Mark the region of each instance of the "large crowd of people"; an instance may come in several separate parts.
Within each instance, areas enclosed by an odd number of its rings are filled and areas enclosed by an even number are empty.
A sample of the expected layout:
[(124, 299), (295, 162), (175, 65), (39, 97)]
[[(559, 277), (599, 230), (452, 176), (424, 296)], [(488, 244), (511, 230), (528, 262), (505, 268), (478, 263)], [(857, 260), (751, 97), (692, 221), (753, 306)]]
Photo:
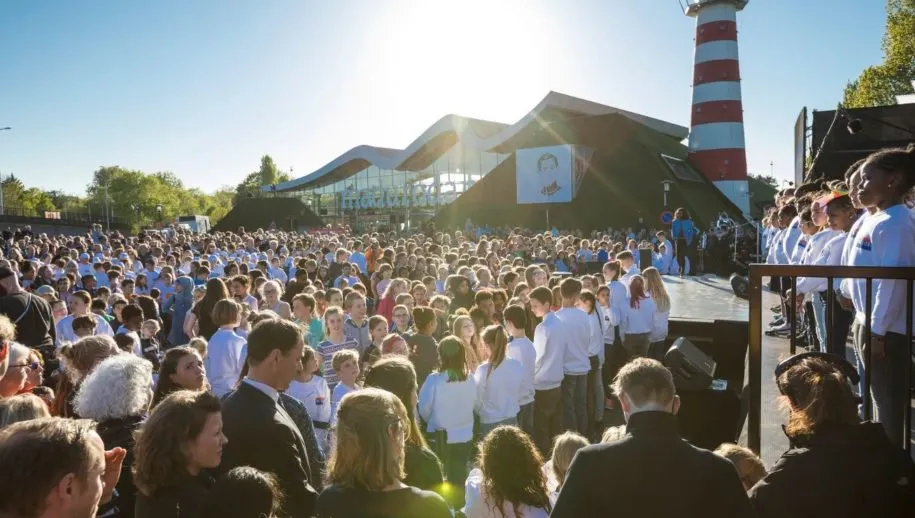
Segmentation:
[[(698, 231), (683, 208), (668, 230), (614, 229), (589, 233), (553, 230), (379, 232), (247, 230), (196, 235), (176, 227), (129, 236), (95, 227), (82, 236), (6, 233), (0, 268), (0, 517), (417, 517), (675, 516), (708, 517), (911, 516), (915, 468), (901, 447), (901, 367), (910, 361), (903, 335), (905, 294), (894, 281), (875, 281), (871, 342), (863, 341), (864, 285), (856, 281), (839, 282), (845, 301), (830, 321), (823, 317), (825, 280), (800, 279), (793, 294), (777, 279), (772, 283), (788, 304), (806, 300), (812, 350), (781, 363), (774, 374), (786, 407), (791, 450), (768, 471), (750, 450), (728, 443), (711, 453), (680, 438), (676, 416), (681, 404), (671, 372), (664, 366), (671, 304), (663, 276), (694, 274)], [(764, 233), (773, 262), (915, 266), (915, 220), (906, 204), (915, 184), (915, 149), (878, 152), (850, 171), (847, 188), (810, 183), (780, 194)], [(856, 351), (873, 346), (871, 381), (879, 425), (861, 421), (856, 400), (861, 367), (844, 361), (844, 344), (853, 321)]]

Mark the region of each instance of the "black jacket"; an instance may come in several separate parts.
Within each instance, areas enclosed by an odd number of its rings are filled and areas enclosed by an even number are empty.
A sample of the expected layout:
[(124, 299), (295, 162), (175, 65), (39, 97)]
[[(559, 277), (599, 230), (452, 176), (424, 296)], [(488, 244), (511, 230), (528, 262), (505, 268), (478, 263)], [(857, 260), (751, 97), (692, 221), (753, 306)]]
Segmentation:
[(201, 474), (196, 477), (189, 477), (184, 483), (159, 490), (152, 496), (145, 496), (142, 492), (138, 492), (136, 499), (135, 518), (196, 518), (200, 515), (204, 501), (214, 482), (212, 478), (205, 474)]
[(579, 451), (574, 458), (552, 514), (552, 518), (609, 517), (651, 517), (739, 518), (755, 516), (733, 464), (708, 451), (693, 447), (679, 436), (675, 415), (665, 412), (643, 412), (632, 415), (628, 421), (626, 437), (616, 442), (589, 446)]
[(110, 502), (117, 507), (120, 512), (115, 515), (124, 518), (132, 518), (134, 513), (136, 490), (131, 472), (134, 459), (134, 433), (142, 423), (144, 416), (136, 416), (119, 419), (112, 419), (104, 421), (98, 424), (97, 431), (103, 442), (107, 451), (118, 446), (126, 450), (126, 455), (122, 465), (121, 474), (116, 486), (117, 496)]
[(311, 476), (306, 446), (300, 432), (288, 413), (267, 395), (248, 383), (242, 381), (236, 391), (225, 400), (222, 408), (223, 430), (228, 442), (223, 451), (220, 473), (224, 473), (235, 467), (249, 466), (275, 475), (284, 495), (283, 514), (295, 518), (312, 517), (317, 494), (309, 482)]
[(890, 442), (881, 425), (867, 422), (856, 425), (846, 425), (822, 431), (807, 440), (797, 441), (778, 461), (767, 476), (750, 490), (750, 499), (761, 518), (776, 517), (782, 518), (801, 517), (807, 518), (826, 517), (831, 518), (877, 516), (887, 518), (915, 516), (915, 467), (902, 449)]

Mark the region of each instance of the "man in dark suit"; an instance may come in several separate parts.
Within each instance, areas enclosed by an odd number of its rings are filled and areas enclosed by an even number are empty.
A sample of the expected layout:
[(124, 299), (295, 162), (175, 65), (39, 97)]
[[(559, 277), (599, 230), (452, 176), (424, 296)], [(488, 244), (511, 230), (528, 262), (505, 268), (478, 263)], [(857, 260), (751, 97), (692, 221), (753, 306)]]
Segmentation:
[(614, 383), (627, 423), (625, 437), (619, 441), (589, 446), (579, 451), (574, 458), (552, 513), (551, 518), (603, 517), (608, 516), (734, 518), (753, 517), (754, 513), (735, 469), (730, 462), (707, 451), (692, 446), (680, 437), (676, 425), (676, 414), (681, 403), (676, 395), (671, 374), (659, 361), (638, 357), (621, 369)]
[(279, 392), (287, 389), (300, 364), (304, 345), (301, 329), (292, 322), (273, 319), (260, 322), (248, 335), (248, 374), (234, 393), (225, 400), (222, 411), (224, 427), (223, 431), (229, 441), (224, 449), (220, 469), (224, 472), (239, 466), (250, 466), (273, 474), (277, 479), (284, 495), (282, 515), (294, 518), (312, 517), (317, 494), (309, 482), (310, 467), (304, 440), (294, 422), (280, 402)]

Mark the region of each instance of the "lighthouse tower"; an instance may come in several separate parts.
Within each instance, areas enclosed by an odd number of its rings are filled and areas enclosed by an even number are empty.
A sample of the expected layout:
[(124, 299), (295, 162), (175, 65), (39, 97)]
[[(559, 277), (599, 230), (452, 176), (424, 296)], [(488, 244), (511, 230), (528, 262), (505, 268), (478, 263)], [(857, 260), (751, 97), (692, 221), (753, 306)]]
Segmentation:
[(697, 19), (695, 47), (691, 127), (689, 138), (689, 158), (692, 164), (720, 189), (745, 214), (749, 214), (749, 200), (737, 36), (737, 13), (747, 5), (748, 0), (689, 0), (686, 14)]

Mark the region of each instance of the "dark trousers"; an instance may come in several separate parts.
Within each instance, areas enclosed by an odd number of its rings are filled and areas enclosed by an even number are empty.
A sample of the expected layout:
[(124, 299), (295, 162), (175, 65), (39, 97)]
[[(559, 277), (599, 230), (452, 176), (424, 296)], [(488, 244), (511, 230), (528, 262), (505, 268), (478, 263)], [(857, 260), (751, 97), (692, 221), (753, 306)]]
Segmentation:
[(518, 424), (521, 429), (530, 436), (534, 438), (534, 401), (520, 406), (520, 410), (518, 414)]
[(534, 441), (544, 458), (550, 457), (553, 438), (561, 433), (562, 425), (562, 395), (561, 386), (554, 389), (535, 391), (534, 414)]
[[(890, 332), (885, 335), (885, 356), (881, 361), (870, 357), (870, 393), (873, 411), (873, 420), (881, 423), (891, 441), (899, 447), (904, 447), (904, 427), (909, 425), (904, 422), (904, 408), (910, 401), (910, 393), (905, 384), (905, 370), (911, 362), (911, 346), (904, 335)], [(854, 339), (856, 352), (863, 357), (870, 352), (865, 346), (865, 327), (857, 325)], [(862, 360), (867, 366), (867, 359)]]
[(676, 259), (678, 263), (679, 269), (679, 273), (681, 276), (685, 274), (686, 259), (689, 253), (688, 248), (689, 248), (687, 242), (685, 238), (677, 238), (675, 245), (676, 251)]
[(464, 503), (464, 483), (468, 474), (468, 464), (473, 454), (473, 442), (447, 444), (447, 431), (440, 431), (435, 434), (435, 450), (443, 464), (446, 479), (450, 485), (449, 504), (456, 508), (460, 508)]
[[(828, 335), (827, 340), (827, 352), (846, 358), (846, 346), (851, 324), (854, 318), (854, 312), (846, 310), (842, 308), (838, 301), (834, 301), (832, 311), (832, 328), (827, 330)], [(826, 299), (825, 294), (822, 294), (825, 305)]]
[(574, 431), (587, 437), (588, 433), (587, 395), (587, 388), (588, 374), (574, 375), (566, 374), (561, 384), (562, 394), (563, 420), (563, 428), (566, 430)]

